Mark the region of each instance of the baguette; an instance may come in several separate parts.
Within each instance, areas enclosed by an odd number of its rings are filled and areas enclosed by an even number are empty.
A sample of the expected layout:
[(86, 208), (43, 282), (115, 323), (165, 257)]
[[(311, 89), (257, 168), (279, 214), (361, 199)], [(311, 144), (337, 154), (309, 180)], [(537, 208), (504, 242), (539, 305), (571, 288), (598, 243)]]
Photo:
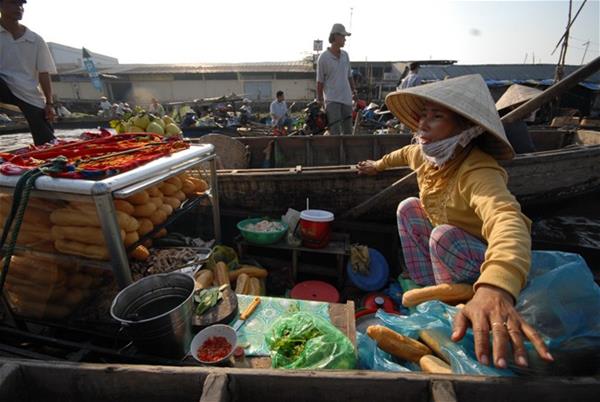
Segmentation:
[(146, 190), (143, 190), (126, 198), (127, 201), (134, 205), (142, 205), (148, 203), (150, 195), (149, 194)]
[(171, 196), (177, 199), (181, 202), (185, 201), (187, 198), (186, 194), (183, 191), (179, 190)]
[[(27, 207), (28, 209), (32, 208), (49, 213), (55, 209), (63, 207), (65, 204), (65, 202), (61, 200), (52, 200), (44, 198), (38, 197), (30, 197), (28, 201)], [(11, 207), (12, 205), (13, 199), (12, 195), (4, 194), (0, 197), (0, 210), (4, 210), (5, 206)]]
[(167, 204), (171, 206), (174, 210), (180, 207), (181, 206), (181, 202), (176, 198), (175, 197), (165, 196), (164, 198), (163, 196), (163, 201)]
[(125, 246), (128, 247), (140, 240), (139, 239), (139, 236), (137, 231), (132, 231), (134, 232), (126, 232), (125, 236), (123, 237), (122, 238)]
[(258, 278), (254, 277), (250, 277), (249, 282), (247, 288), (247, 294), (257, 296), (261, 295), (261, 290), (260, 281)]
[(236, 283), (235, 293), (238, 294), (248, 294), (245, 292), (247, 292), (250, 279), (249, 275), (243, 273), (237, 278)]
[(217, 262), (214, 271), (215, 280), (216, 284), (220, 286), (225, 284), (230, 285), (230, 279), (228, 273), (228, 268), (226, 264), (222, 262)]
[(262, 279), (268, 277), (268, 271), (265, 269), (249, 265), (241, 265), (240, 267), (234, 270), (229, 272), (229, 279), (231, 282), (235, 282), (241, 274), (246, 274), (252, 277), (258, 278)]
[(181, 191), (187, 196), (188, 196), (192, 195), (195, 191), (195, 186), (193, 182), (187, 179), (183, 180)]
[(134, 217), (138, 218), (145, 217), (149, 217), (157, 210), (157, 206), (154, 202), (149, 202), (145, 204), (134, 205), (134, 211), (131, 215)]
[(164, 204), (158, 209), (164, 212), (167, 216), (170, 216), (173, 212), (173, 208), (168, 204)]
[(214, 280), (214, 275), (212, 271), (208, 269), (202, 269), (196, 274), (195, 278), (196, 286), (195, 285), (196, 290), (201, 289), (211, 288)]
[(440, 359), (432, 355), (425, 355), (419, 360), (419, 364), (423, 372), (441, 374), (453, 374), (451, 367), (447, 363)]
[(31, 284), (32, 283), (27, 284), (11, 279), (9, 274), (5, 284), (7, 291), (14, 293), (17, 296), (21, 298), (28, 299), (38, 302), (43, 303), (50, 301), (55, 301), (60, 300), (67, 294), (67, 290), (64, 286), (60, 287), (42, 287)]
[(20, 278), (25, 281), (29, 281), (33, 283), (38, 283), (46, 285), (58, 285), (65, 282), (66, 274), (55, 262), (44, 260), (34, 259), (29, 257), (13, 256), (11, 260), (11, 264), (9, 268), (9, 277), (12, 276)]
[(419, 336), (422, 341), (434, 352), (436, 356), (445, 361), (449, 364), (449, 361), (442, 351), (440, 342), (445, 339), (445, 340), (449, 341), (451, 340), (440, 331), (436, 329), (427, 329), (419, 332)]
[(150, 221), (155, 225), (159, 225), (166, 221), (167, 219), (167, 215), (164, 209), (158, 209), (150, 216), (149, 217)]
[(137, 231), (140, 236), (143, 236), (153, 230), (154, 226), (151, 220), (147, 218), (141, 218), (137, 221), (139, 221), (139, 227)]
[[(55, 225), (52, 228), (51, 233), (53, 240), (65, 239), (70, 240), (79, 241), (83, 243), (99, 245), (105, 245), (104, 235), (101, 228), (97, 227), (66, 226)], [(120, 232), (121, 238), (124, 238), (126, 232), (121, 229)]]
[(134, 206), (129, 202), (125, 200), (117, 199), (114, 200), (115, 209), (123, 212), (129, 215), (132, 215), (134, 211)]
[(162, 196), (160, 197), (150, 197), (149, 202), (154, 204), (158, 208), (160, 208), (164, 203)]
[[(100, 227), (100, 221), (95, 211), (84, 211), (73, 208), (62, 208), (54, 211), (50, 214), (50, 220), (54, 225), (67, 226), (87, 226)], [(135, 218), (121, 211), (116, 210), (115, 215), (118, 223), (121, 228), (127, 232), (134, 231), (139, 228), (139, 224)]]
[(175, 176), (166, 180), (165, 182), (174, 186), (179, 190), (182, 188), (182, 182), (180, 178), (176, 176)]
[(159, 185), (159, 190), (166, 196), (170, 196), (174, 194), (178, 191), (178, 189), (175, 185), (165, 182), (164, 182)]
[(159, 190), (158, 186), (155, 186), (148, 188), (147, 191), (150, 197), (158, 197), (162, 198), (163, 197), (163, 193)]
[[(39, 225), (50, 226), (51, 223), (49, 218), (50, 212), (33, 207), (28, 205), (22, 220), (25, 223), (32, 225)], [(0, 203), (0, 215), (2, 218), (2, 224), (10, 212), (12, 207), (11, 203), (4, 202)]]
[(402, 300), (402, 304), (406, 307), (412, 307), (424, 302), (432, 300), (438, 300), (448, 304), (456, 304), (468, 301), (474, 296), (472, 285), (468, 284), (441, 284), (439, 285), (423, 287), (424, 288), (410, 290), (404, 293)]
[(64, 239), (60, 239), (54, 241), (55, 248), (60, 252), (66, 254), (75, 255), (98, 260), (108, 260), (109, 256), (107, 248), (104, 246), (93, 245)]
[(372, 325), (367, 328), (367, 335), (377, 342), (378, 347), (387, 352), (403, 360), (418, 362), (421, 357), (428, 354), (432, 354), (432, 351), (425, 345), (409, 337), (406, 337), (384, 326), (378, 325)]

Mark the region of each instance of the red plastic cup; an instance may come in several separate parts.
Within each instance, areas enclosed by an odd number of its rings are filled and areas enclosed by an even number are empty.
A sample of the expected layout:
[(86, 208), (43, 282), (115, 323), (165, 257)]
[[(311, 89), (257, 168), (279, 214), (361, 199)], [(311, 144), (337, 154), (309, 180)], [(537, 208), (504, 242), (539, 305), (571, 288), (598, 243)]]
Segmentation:
[(309, 210), (301, 211), (300, 218), (300, 227), (301, 237), (303, 241), (303, 246), (311, 248), (323, 248), (329, 243), (331, 231), (331, 223), (334, 219), (334, 214), (328, 211), (322, 210)]

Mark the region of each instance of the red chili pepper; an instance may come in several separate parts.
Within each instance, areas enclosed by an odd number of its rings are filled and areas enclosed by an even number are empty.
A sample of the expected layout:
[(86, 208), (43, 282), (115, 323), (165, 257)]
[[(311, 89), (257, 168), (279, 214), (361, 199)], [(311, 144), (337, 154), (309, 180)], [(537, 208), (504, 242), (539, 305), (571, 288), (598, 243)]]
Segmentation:
[(227, 341), (225, 337), (217, 336), (216, 337), (212, 337), (206, 340), (197, 351), (197, 355), (200, 360), (204, 362), (213, 362), (218, 361), (222, 359), (230, 353), (232, 349), (232, 345)]

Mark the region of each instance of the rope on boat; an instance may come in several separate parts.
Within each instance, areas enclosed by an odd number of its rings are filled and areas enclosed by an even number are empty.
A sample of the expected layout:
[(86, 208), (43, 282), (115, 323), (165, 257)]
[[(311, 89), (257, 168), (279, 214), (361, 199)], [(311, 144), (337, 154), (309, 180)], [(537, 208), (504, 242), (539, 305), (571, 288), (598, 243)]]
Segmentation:
[(55, 173), (59, 173), (65, 170), (67, 166), (67, 159), (63, 157), (57, 157), (48, 163), (34, 169), (28, 171), (22, 175), (16, 184), (13, 194), (13, 200), (10, 212), (7, 216), (0, 241), (0, 250), (3, 256), (3, 265), (0, 274), (0, 294), (1, 294), (8, 272), (11, 260), (16, 244), (20, 229), (27, 206), (31, 192), (34, 188), (35, 182), (41, 175), (49, 175)]

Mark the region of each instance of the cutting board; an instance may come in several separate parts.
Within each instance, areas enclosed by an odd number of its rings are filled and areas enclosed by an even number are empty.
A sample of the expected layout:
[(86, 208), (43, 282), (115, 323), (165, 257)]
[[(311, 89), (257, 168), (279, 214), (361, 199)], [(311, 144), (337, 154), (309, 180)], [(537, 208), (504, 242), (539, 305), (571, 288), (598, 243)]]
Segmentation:
[[(206, 311), (201, 316), (194, 314), (192, 324), (195, 330), (200, 330), (214, 324), (227, 324), (232, 321), (234, 317), (236, 317), (238, 310), (238, 303), (237, 296), (230, 286), (223, 291), (223, 299), (219, 301), (216, 305)], [(197, 306), (194, 303), (194, 308)]]

